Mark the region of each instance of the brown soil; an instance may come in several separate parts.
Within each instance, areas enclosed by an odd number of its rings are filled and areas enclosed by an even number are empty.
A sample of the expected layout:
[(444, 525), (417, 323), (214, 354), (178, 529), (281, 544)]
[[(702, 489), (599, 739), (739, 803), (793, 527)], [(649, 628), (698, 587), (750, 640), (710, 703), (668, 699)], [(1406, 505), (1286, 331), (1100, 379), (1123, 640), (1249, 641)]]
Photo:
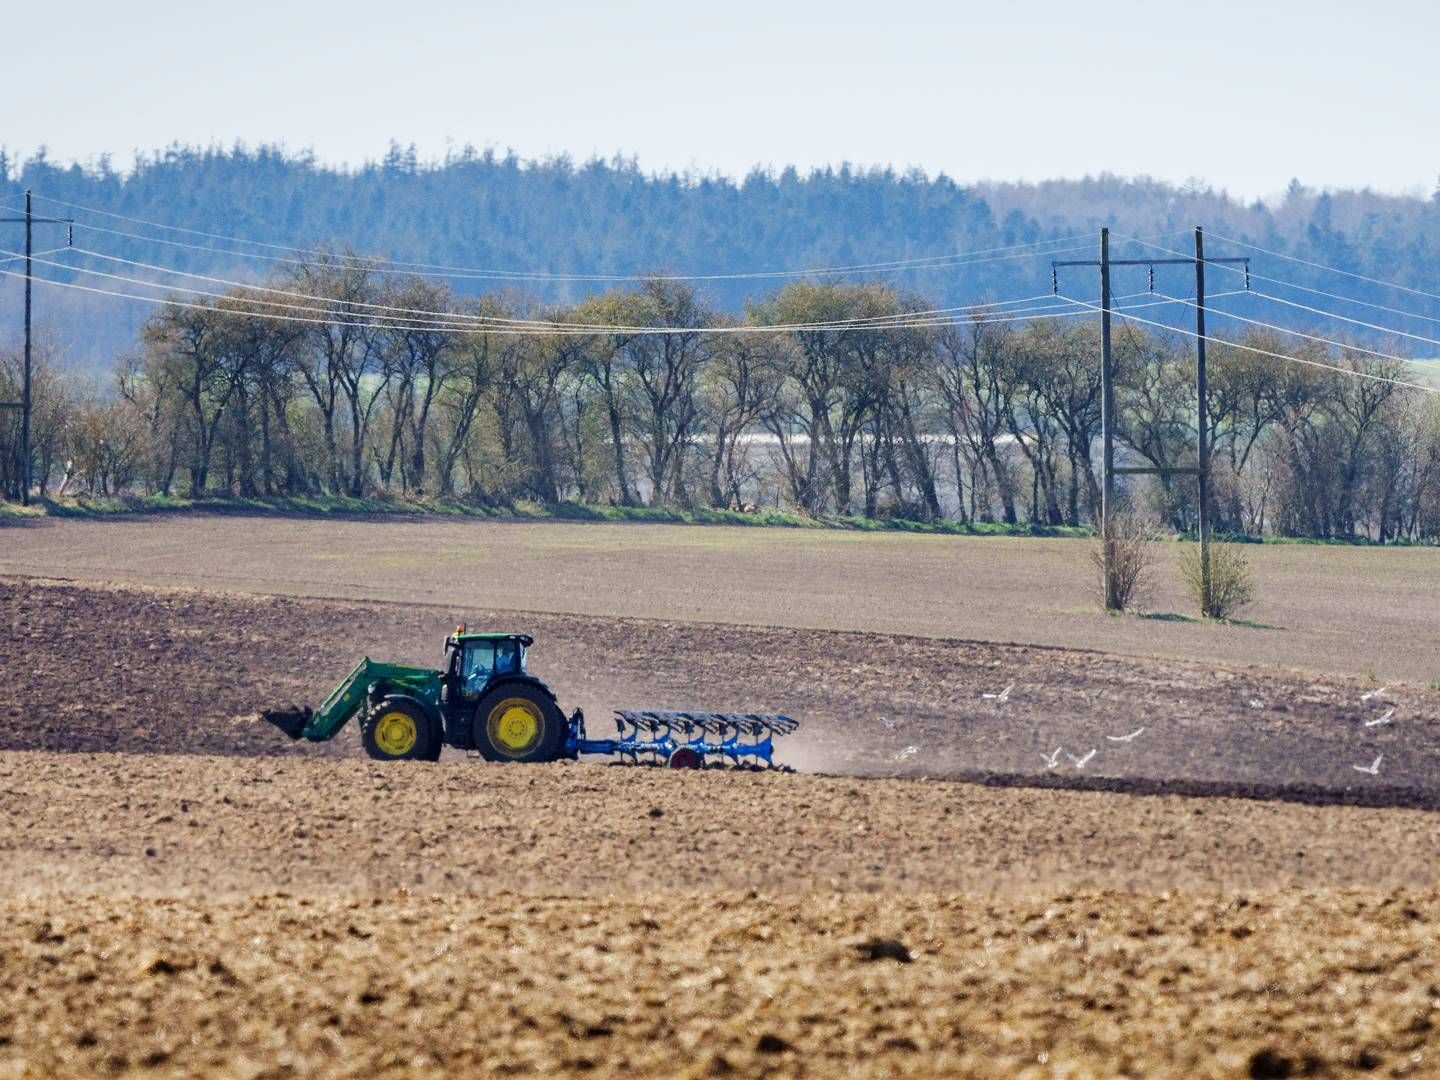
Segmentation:
[[(810, 772), (961, 777), (989, 782), (1102, 787), (1126, 791), (1236, 794), (1387, 805), (1440, 806), (1440, 692), (1397, 683), (1368, 704), (1361, 696), (1379, 688), (1360, 680), (1053, 649), (885, 635), (204, 593), (193, 590), (79, 586), (0, 579), (0, 600), (9, 617), (10, 723), (0, 734), (0, 749), (335, 755), (360, 754), (353, 730), (329, 744), (292, 743), (254, 718), (258, 709), (293, 702), (318, 703), (364, 651), (378, 658), (434, 664), (444, 635), (458, 620), (534, 633), (533, 669), (555, 686), (564, 707), (582, 706), (599, 733), (616, 707), (774, 709), (802, 719), (802, 731), (782, 741), (781, 759)], [(1053, 770), (1045, 762), (1058, 746), (1077, 757), (1097, 751), (1081, 768), (1062, 753)], [(1355, 771), (1384, 755), (1377, 776)], [(983, 697), (1014, 684), (1004, 704)], [(1390, 722), (1366, 728), (1393, 708)], [(1130, 742), (1112, 741), (1143, 728)]]
[(1440, 991), (1433, 966), (1440, 935), (1440, 835), (1429, 812), (976, 787), (952, 783), (553, 765), (412, 764), (187, 756), (15, 753), (0, 758), (3, 882), (0, 888), (0, 1075), (435, 1075), (467, 1072), (626, 1075), (1021, 1075), (1048, 1076), (1434, 1075), (1440, 1055)]
[(508, 766), (456, 759), (433, 764), (189, 756), (16, 753), (0, 757), (0, 819), (6, 891), (59, 894), (91, 891), (232, 897), (276, 888), (316, 895), (390, 890), (594, 894), (721, 889), (870, 892), (1052, 893), (1078, 889), (1185, 889), (1440, 886), (1440, 834), (1434, 812), (1212, 798), (1118, 796), (1112, 793), (988, 788), (956, 782), (649, 769), (578, 764)]
[(609, 899), (379, 895), (362, 899), (266, 897), (221, 903), (87, 898), (54, 905), (22, 898), (0, 901), (0, 1075), (87, 1076), (133, 1071), (147, 1075), (251, 1077), (477, 1075), (1194, 1077), (1435, 1076), (1440, 1055), (1440, 992), (1433, 963), (1440, 893), (1292, 892), (1226, 896), (1080, 894), (1037, 900), (920, 896), (667, 894)]

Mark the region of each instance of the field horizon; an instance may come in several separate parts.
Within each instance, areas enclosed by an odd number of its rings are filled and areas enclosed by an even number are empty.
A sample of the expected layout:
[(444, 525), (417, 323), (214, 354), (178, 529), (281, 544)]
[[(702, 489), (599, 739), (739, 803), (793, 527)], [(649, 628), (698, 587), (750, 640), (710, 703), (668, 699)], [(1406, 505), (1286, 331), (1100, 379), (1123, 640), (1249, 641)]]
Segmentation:
[(1181, 546), (1163, 544), (1144, 614), (1108, 615), (1099, 607), (1088, 542), (1070, 539), (991, 537), (682, 525), (408, 519), (316, 519), (190, 514), (159, 517), (33, 520), (6, 530), (0, 575), (168, 585), (337, 599), (405, 601), (494, 610), (644, 618), (827, 630), (856, 629), (927, 637), (1080, 648), (1140, 656), (1270, 666), (1420, 684), (1440, 681), (1440, 654), (1430, 645), (1440, 604), (1440, 548), (1307, 545), (1246, 545), (1259, 587), (1259, 601), (1229, 625), (1194, 617), (1174, 564)]

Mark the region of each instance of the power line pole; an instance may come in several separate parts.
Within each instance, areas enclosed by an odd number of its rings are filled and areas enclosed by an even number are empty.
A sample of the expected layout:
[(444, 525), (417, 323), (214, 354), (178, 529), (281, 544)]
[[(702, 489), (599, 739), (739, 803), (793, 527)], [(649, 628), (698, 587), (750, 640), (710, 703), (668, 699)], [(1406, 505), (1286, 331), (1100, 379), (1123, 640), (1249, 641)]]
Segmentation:
[[(73, 227), (73, 218), (35, 218), (32, 209), (32, 192), (27, 189), (25, 193), (25, 213), (23, 217), (0, 218), (0, 223), (23, 223), (25, 227), (24, 248), (25, 271), (24, 300), (24, 329), (22, 399), (18, 404), (21, 412), (20, 469), (21, 505), (29, 506), (32, 475), (32, 459), (30, 443), (32, 404), (32, 284), (33, 223), (63, 223)], [(14, 408), (17, 403), (3, 403), (3, 407)]]
[[(1195, 258), (1111, 259), (1109, 253), (1109, 229), (1102, 227), (1100, 260), (1052, 261), (1052, 290), (1059, 296), (1058, 268), (1076, 266), (1099, 267), (1101, 282), (1101, 418), (1104, 449), (1101, 524), (1102, 554), (1106, 604), (1108, 610), (1119, 610), (1114, 569), (1113, 517), (1115, 504), (1114, 479), (1116, 475), (1196, 475), (1199, 488), (1198, 520), (1201, 547), (1203, 604), (1207, 616), (1210, 608), (1209, 546), (1209, 438), (1205, 348), (1206, 342), (1204, 276), (1204, 263), (1243, 264), (1246, 269), (1246, 287), (1249, 288), (1249, 258), (1205, 258), (1202, 229), (1195, 228)], [(1196, 276), (1197, 347), (1197, 465), (1193, 467), (1114, 466), (1114, 376), (1111, 342), (1111, 271), (1116, 266), (1148, 266), (1150, 290), (1154, 290), (1154, 266), (1194, 264)]]
[(1212, 606), (1209, 541), (1210, 493), (1210, 464), (1206, 356), (1205, 297), (1205, 263), (1202, 227), (1197, 226), (1194, 233), (1196, 306), (1197, 358), (1196, 377), (1197, 409), (1198, 521), (1202, 604), (1204, 608), (1201, 615), (1210, 617)]
[(1102, 389), (1101, 414), (1103, 453), (1103, 473), (1101, 529), (1105, 585), (1105, 602), (1107, 610), (1115, 610), (1120, 607), (1113, 567), (1114, 461), (1113, 425), (1114, 421), (1114, 396), (1111, 336), (1111, 304), (1109, 238), (1109, 228), (1102, 228), (1100, 246), (1101, 332), (1101, 367)]

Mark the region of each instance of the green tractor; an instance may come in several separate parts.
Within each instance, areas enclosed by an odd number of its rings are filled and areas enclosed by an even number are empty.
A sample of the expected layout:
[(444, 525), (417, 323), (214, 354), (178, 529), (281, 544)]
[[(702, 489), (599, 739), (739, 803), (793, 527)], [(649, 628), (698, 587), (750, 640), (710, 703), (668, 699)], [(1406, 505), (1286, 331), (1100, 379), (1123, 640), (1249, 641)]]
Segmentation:
[(328, 741), (359, 715), (362, 746), (373, 759), (437, 761), (444, 745), (479, 753), (488, 760), (533, 763), (597, 754), (690, 768), (702, 767), (707, 761), (772, 766), (773, 737), (794, 731), (799, 723), (780, 714), (618, 710), (616, 739), (588, 739), (582, 712), (577, 708), (567, 720), (551, 688), (527, 671), (527, 653), (534, 640), (527, 634), (469, 632), (463, 624), (445, 639), (442, 667), (433, 669), (363, 659), (317, 709), (289, 707), (260, 714), (294, 740)]
[(490, 760), (531, 762), (550, 761), (562, 756), (568, 726), (551, 689), (527, 671), (527, 651), (534, 641), (529, 635), (508, 633), (471, 633), (461, 626), (446, 640), (442, 667), (437, 670), (363, 659), (318, 708), (267, 711), (261, 715), (293, 738), (321, 741), (332, 739), (353, 717), (360, 715), (361, 742), (369, 756), (381, 760), (438, 760), (443, 745), (477, 751)]

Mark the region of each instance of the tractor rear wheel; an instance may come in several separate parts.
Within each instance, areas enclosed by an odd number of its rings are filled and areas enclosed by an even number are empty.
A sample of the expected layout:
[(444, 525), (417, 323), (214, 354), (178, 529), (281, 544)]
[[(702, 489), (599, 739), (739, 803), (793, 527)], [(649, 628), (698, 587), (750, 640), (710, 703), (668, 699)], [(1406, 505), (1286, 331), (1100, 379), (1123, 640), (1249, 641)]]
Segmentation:
[(376, 760), (438, 760), (441, 748), (441, 736), (431, 716), (421, 707), (413, 702), (402, 699), (384, 699), (368, 713), (361, 727), (362, 743), (368, 755)]
[(564, 748), (565, 720), (555, 702), (537, 688), (523, 683), (498, 686), (483, 697), (477, 708), (472, 730), (473, 744), (487, 760), (530, 763), (549, 762), (559, 758)]

